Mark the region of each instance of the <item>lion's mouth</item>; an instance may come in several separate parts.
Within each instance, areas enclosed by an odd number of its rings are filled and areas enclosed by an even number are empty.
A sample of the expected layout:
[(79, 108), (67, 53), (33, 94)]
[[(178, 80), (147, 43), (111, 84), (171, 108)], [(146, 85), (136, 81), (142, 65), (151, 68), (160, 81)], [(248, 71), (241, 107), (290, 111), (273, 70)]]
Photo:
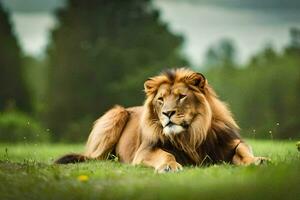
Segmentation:
[(186, 127), (185, 126), (176, 124), (171, 121), (169, 121), (163, 128), (163, 130), (164, 134), (169, 135), (179, 134), (180, 133), (186, 130)]
[(164, 128), (167, 127), (172, 127), (170, 126), (177, 125), (175, 124), (171, 121), (169, 121), (164, 127)]
[(184, 122), (181, 124), (176, 124), (171, 121), (170, 121), (163, 127), (166, 128), (164, 127), (169, 127), (174, 126), (174, 125), (183, 127), (184, 129), (188, 129), (189, 125), (185, 122)]

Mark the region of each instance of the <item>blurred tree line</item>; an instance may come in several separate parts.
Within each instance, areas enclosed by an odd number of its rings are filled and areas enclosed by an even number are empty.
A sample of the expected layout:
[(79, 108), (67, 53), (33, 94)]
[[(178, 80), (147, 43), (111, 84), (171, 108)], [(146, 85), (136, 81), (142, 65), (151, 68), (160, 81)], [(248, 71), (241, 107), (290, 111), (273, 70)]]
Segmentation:
[[(49, 141), (50, 136), (47, 130), (41, 125), (42, 121), (34, 119), (35, 111), (34, 107), (38, 104), (36, 100), (35, 95), (37, 92), (35, 85), (39, 84), (40, 77), (35, 73), (30, 73), (39, 71), (32, 68), (41, 69), (40, 66), (30, 64), (31, 67), (27, 66), (29, 59), (23, 55), (20, 48), (12, 27), (8, 12), (3, 8), (0, 0), (0, 142), (18, 142), (29, 141), (34, 142)], [(31, 60), (35, 60), (33, 57)]]
[[(35, 138), (31, 141), (45, 141), (51, 131), (51, 141), (68, 141), (73, 142), (84, 141), (90, 131), (93, 121), (115, 104), (127, 106), (139, 105), (144, 102), (143, 83), (148, 77), (156, 74), (168, 67), (176, 67), (185, 66), (189, 64), (185, 57), (181, 52), (183, 37), (175, 34), (170, 31), (166, 23), (162, 22), (158, 11), (153, 6), (150, 0), (130, 0), (126, 1), (118, 0), (92, 0), (88, 1), (68, 0), (66, 7), (56, 12), (58, 24), (51, 33), (50, 40), (45, 58), (39, 59), (22, 55), (17, 40), (14, 36), (7, 12), (0, 6), (0, 68), (1, 72), (0, 99), (0, 139), (13, 141), (13, 137), (22, 137), (26, 133), (26, 138)], [(208, 49), (204, 66), (204, 73), (222, 98), (229, 103), (245, 134), (252, 136), (268, 138), (295, 138), (300, 136), (300, 108), (298, 104), (300, 97), (300, 38), (298, 29), (291, 29), (291, 42), (282, 53), (277, 53), (270, 45), (257, 54), (245, 65), (241, 66), (236, 61), (236, 49), (232, 40), (225, 39)], [(15, 136), (6, 137), (10, 133)]]
[[(43, 62), (30, 57), (24, 57), (23, 63), (26, 70), (19, 74), (24, 75), (33, 97), (34, 113), (53, 134), (53, 140), (83, 141), (89, 132), (93, 121), (101, 115), (110, 107), (118, 103), (127, 106), (142, 104), (144, 99), (143, 84), (146, 79), (166, 67), (188, 65), (187, 61), (181, 53), (181, 46), (184, 38), (169, 31), (167, 24), (161, 21), (159, 12), (153, 6), (150, 0), (130, 0), (126, 1), (118, 0), (91, 0), (87, 1), (73, 0), (68, 0), (66, 7), (56, 12), (58, 24), (51, 34), (50, 43), (47, 49), (47, 56)], [(39, 70), (37, 65), (41, 65)]]
[(12, 109), (17, 106), (20, 110), (29, 112), (31, 109), (29, 92), (26, 86), (22, 66), (22, 55), (16, 39), (13, 34), (13, 31), (9, 19), (8, 13), (5, 11), (0, 2), (0, 88), (0, 110), (8, 109)]
[(300, 30), (293, 27), (290, 31), (290, 42), (281, 53), (277, 53), (270, 44), (253, 56), (247, 64), (241, 66), (236, 63), (236, 52), (234, 44), (231, 40), (224, 39), (216, 46), (210, 47), (206, 54), (205, 69), (207, 78), (217, 91), (221, 98), (229, 103), (242, 129), (242, 133), (252, 137), (267, 138), (299, 138), (300, 134), (300, 108), (299, 104), (300, 100)]
[(46, 118), (47, 122), (53, 131), (70, 140), (82, 140), (82, 136), (87, 134), (91, 126), (92, 122), (111, 106), (120, 103), (126, 106), (141, 104), (144, 98), (143, 89), (143, 83), (146, 78), (167, 66), (183, 65), (188, 64), (179, 51), (184, 38), (170, 32), (166, 24), (160, 21), (159, 12), (151, 7), (150, 0), (130, 0), (126, 1), (120, 0), (91, 0), (87, 1), (69, 0), (67, 7), (57, 12), (58, 25), (52, 33), (51, 42), (48, 48), (49, 88), (48, 92)]

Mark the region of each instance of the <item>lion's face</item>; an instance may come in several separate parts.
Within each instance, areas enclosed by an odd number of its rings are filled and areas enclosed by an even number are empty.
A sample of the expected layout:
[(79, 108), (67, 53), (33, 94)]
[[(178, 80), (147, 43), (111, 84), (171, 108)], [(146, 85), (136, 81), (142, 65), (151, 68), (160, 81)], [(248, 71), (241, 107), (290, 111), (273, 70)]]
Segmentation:
[(180, 83), (173, 85), (166, 83), (160, 86), (152, 102), (157, 115), (163, 129), (164, 134), (168, 135), (171, 134), (178, 134), (188, 129), (194, 117), (197, 113), (197, 109), (196, 100), (194, 95), (184, 83)]
[[(163, 134), (167, 135), (167, 136), (180, 134), (194, 128), (193, 123), (198, 120), (198, 127), (202, 120), (203, 122), (203, 118), (210, 118), (210, 108), (206, 100), (203, 90), (206, 81), (202, 74), (183, 69), (178, 69), (178, 70), (169, 72), (159, 76), (151, 78), (145, 83), (145, 90), (148, 97), (146, 105), (148, 105), (153, 114), (152, 118), (159, 122), (162, 129)], [(201, 126), (206, 126), (206, 124), (202, 124)]]

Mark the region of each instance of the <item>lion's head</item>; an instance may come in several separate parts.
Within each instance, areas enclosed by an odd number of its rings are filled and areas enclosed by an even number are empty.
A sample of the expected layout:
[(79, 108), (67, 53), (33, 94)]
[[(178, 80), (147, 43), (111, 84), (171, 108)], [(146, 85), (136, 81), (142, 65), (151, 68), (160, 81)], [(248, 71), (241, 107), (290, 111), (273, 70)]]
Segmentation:
[(148, 99), (149, 106), (153, 112), (154, 116), (152, 117), (157, 117), (162, 129), (163, 134), (168, 136), (182, 133), (188, 130), (194, 121), (203, 115), (207, 118), (211, 118), (211, 112), (203, 92), (205, 86), (207, 81), (202, 74), (193, 72), (186, 69), (178, 69), (176, 70), (170, 70), (165, 72), (161, 75), (148, 79), (145, 83), (145, 89)]
[(206, 137), (210, 129), (216, 126), (231, 127), (238, 128), (225, 104), (218, 99), (215, 93), (209, 85), (205, 77), (201, 74), (185, 68), (180, 68), (178, 69), (169, 70), (157, 76), (148, 79), (144, 85), (146, 96), (147, 96), (144, 107), (144, 113), (142, 118), (143, 136), (153, 141), (164, 141), (168, 139), (180, 148), (190, 152), (196, 149)]

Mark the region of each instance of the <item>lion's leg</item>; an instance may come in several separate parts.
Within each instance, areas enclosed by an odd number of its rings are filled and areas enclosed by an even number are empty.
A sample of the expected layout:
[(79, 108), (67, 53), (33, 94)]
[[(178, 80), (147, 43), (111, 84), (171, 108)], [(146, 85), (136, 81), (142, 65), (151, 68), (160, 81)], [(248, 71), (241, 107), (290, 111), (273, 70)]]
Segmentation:
[(176, 161), (175, 157), (171, 154), (158, 148), (153, 149), (151, 148), (144, 148), (138, 150), (133, 161), (133, 164), (141, 164), (155, 168), (155, 171), (159, 173), (172, 172), (176, 172), (182, 170), (182, 166), (178, 163)]
[(240, 142), (239, 144), (238, 142), (236, 149), (235, 148), (235, 153), (232, 160), (232, 163), (238, 165), (248, 165), (253, 164), (258, 165), (264, 162), (270, 160), (264, 157), (255, 157), (252, 152), (251, 147), (246, 144), (242, 142)]
[(96, 159), (108, 159), (109, 153), (113, 151), (113, 149), (119, 140), (123, 130), (126, 124), (129, 117), (129, 114), (124, 107), (116, 106), (110, 110), (99, 119), (95, 123), (87, 142), (85, 156), (89, 158)]

